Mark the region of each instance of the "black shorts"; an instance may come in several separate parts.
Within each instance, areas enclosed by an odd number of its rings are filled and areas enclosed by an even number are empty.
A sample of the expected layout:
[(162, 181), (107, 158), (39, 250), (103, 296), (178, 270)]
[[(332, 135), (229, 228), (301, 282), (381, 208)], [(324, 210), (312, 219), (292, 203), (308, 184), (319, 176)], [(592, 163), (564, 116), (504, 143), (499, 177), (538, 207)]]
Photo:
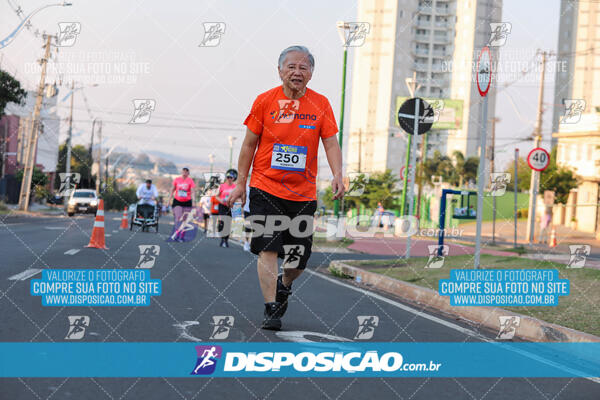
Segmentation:
[(176, 199), (173, 199), (172, 206), (173, 207), (177, 206), (186, 207), (192, 207), (192, 200), (190, 200), (182, 202)]
[(262, 251), (272, 251), (277, 252), (279, 258), (284, 259), (284, 263), (290, 268), (304, 269), (311, 254), (313, 234), (313, 219), (317, 205), (317, 201), (293, 201), (280, 198), (254, 187), (250, 187), (250, 215), (253, 226), (261, 225), (257, 227), (264, 232), (265, 218), (269, 216), (287, 216), (292, 220), (299, 216), (305, 216), (300, 223), (296, 225), (294, 232), (305, 232), (301, 236), (293, 235), (288, 228), (258, 235), (253, 235), (251, 241), (251, 253), (258, 254)]

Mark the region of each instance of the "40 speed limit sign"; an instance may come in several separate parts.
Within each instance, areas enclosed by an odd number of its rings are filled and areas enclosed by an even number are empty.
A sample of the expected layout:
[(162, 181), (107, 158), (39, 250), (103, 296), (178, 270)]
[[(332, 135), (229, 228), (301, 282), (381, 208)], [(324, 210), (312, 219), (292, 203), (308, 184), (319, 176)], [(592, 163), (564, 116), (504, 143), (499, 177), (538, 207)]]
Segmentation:
[(545, 170), (548, 166), (550, 161), (550, 155), (545, 149), (541, 148), (535, 148), (528, 154), (527, 161), (530, 168), (537, 171), (541, 171)]

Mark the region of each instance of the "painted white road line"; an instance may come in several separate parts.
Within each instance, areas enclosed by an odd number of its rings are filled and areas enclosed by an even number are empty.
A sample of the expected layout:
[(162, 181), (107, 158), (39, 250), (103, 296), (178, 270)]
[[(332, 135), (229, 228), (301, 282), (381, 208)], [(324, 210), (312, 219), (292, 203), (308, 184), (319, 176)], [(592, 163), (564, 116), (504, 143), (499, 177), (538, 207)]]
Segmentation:
[(201, 324), (197, 321), (183, 321), (182, 323), (174, 324), (173, 325), (179, 333), (179, 337), (180, 337), (187, 340), (195, 342), (202, 342), (202, 339), (196, 337), (188, 333), (187, 328), (191, 326), (195, 326)]
[(44, 228), (47, 230), (65, 230), (69, 227), (57, 227), (49, 226)]
[(106, 232), (105, 237), (109, 237), (113, 235), (107, 233)]
[(118, 233), (118, 230), (114, 230), (111, 232), (115, 233)]
[(41, 269), (30, 268), (18, 274), (12, 276), (7, 279), (10, 280), (18, 280), (23, 281), (31, 277), (36, 275), (42, 271)]
[(81, 249), (71, 249), (67, 251), (63, 254), (68, 255), (74, 255), (81, 251)]
[[(455, 330), (489, 343), (496, 344), (501, 343), (486, 337), (474, 331), (425, 313), (375, 293), (344, 283), (320, 273), (306, 269), (306, 272), (335, 284), (361, 293), (366, 296), (382, 301), (416, 315)], [(586, 377), (584, 373), (557, 363), (553, 361), (524, 350), (513, 348), (508, 348), (508, 350), (518, 353), (551, 366), (579, 376), (596, 383), (600, 384), (600, 378), (596, 377)]]
[(122, 219), (122, 217), (113, 217), (112, 220), (115, 221), (121, 221)]

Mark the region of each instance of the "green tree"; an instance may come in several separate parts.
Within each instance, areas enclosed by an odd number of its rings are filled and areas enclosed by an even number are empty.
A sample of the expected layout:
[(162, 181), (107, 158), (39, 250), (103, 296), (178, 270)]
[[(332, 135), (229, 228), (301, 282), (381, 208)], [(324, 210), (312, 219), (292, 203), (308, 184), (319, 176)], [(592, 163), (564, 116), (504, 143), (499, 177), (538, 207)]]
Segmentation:
[[(522, 192), (529, 190), (531, 175), (531, 170), (527, 163), (525, 159), (520, 157), (517, 161), (518, 172), (517, 176), (518, 180), (517, 185), (517, 191)], [(510, 166), (504, 171), (510, 174), (511, 178), (511, 182), (510, 189), (514, 191), (514, 179), (515, 175), (514, 170), (514, 161), (510, 163)]]
[[(91, 173), (91, 169), (93, 161), (89, 154), (89, 150), (82, 145), (76, 145), (72, 147), (71, 156), (71, 172), (81, 174), (80, 181), (78, 188), (95, 188), (95, 181), (93, 176), (90, 180)], [(57, 171), (58, 173), (62, 173), (66, 171), (66, 155), (67, 151), (66, 144), (62, 143), (59, 148)], [(60, 179), (55, 179), (55, 188), (58, 189), (60, 185)]]
[[(48, 176), (43, 173), (38, 167), (34, 167), (31, 184), (31, 190), (35, 190), (36, 186), (44, 187), (48, 182)], [(22, 168), (17, 171), (15, 176), (17, 181), (20, 189), (20, 187), (23, 177), (24, 171)]]
[[(359, 207), (361, 204), (367, 208), (376, 208), (379, 201), (386, 208), (393, 208), (396, 200), (401, 191), (397, 189), (399, 179), (394, 176), (391, 170), (387, 170), (384, 172), (374, 173), (369, 176), (368, 183), (364, 178), (365, 185), (363, 195), (344, 198), (344, 205), (345, 209)], [(323, 198), (323, 202), (327, 208), (333, 208), (332, 192), (329, 186), (325, 191)]]
[[(433, 157), (426, 160), (424, 170), (424, 178), (435, 176), (441, 176), (444, 182), (447, 182), (454, 186), (462, 187), (467, 182), (476, 180), (479, 160), (478, 157), (470, 157), (465, 159), (464, 155), (459, 151), (454, 151), (451, 158), (442, 154), (437, 150), (433, 153)], [(424, 180), (428, 185), (432, 184), (429, 178)]]
[(20, 82), (7, 72), (1, 69), (0, 70), (0, 118), (4, 115), (6, 105), (10, 102), (21, 104), (25, 98), (26, 94), (25, 90), (21, 88)]

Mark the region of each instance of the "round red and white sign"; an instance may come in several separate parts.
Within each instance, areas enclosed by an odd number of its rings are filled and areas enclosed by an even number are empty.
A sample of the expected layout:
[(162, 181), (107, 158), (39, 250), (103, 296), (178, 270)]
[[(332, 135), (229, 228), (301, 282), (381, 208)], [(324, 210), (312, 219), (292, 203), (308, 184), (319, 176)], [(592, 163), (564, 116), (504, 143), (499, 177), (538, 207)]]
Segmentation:
[(537, 171), (541, 171), (545, 170), (548, 166), (550, 161), (550, 155), (545, 149), (541, 148), (535, 148), (528, 153), (527, 161), (530, 168)]
[(485, 46), (480, 52), (477, 64), (477, 80), (477, 84), (478, 90), (481, 96), (485, 97), (491, 85), (492, 73), (492, 65), (491, 53), (489, 47)]

